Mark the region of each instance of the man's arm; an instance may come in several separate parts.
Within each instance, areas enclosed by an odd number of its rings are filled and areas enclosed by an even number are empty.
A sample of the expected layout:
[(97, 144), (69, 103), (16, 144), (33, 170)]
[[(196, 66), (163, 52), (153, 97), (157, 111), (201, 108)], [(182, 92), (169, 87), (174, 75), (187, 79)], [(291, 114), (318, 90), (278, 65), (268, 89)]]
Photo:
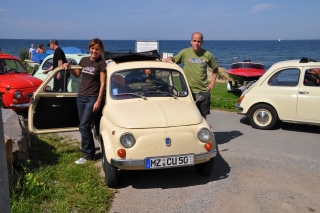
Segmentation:
[(42, 72), (45, 74), (46, 74), (52, 70), (53, 69), (53, 65), (52, 65), (46, 70)]
[(213, 71), (211, 80), (210, 84), (207, 84), (206, 86), (206, 90), (209, 91), (214, 87), (216, 79), (218, 75), (218, 67), (216, 67)]

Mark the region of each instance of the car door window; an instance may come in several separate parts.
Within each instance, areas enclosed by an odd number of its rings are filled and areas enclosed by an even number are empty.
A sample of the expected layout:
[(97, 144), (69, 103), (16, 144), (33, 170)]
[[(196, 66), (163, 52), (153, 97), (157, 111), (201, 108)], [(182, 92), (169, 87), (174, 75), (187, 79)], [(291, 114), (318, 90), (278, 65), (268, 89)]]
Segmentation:
[(307, 69), (305, 72), (304, 76), (304, 80), (303, 82), (305, 86), (320, 86), (320, 77), (318, 73), (320, 69), (320, 68), (314, 68), (310, 69)]
[(299, 69), (295, 68), (289, 68), (291, 69), (287, 69), (279, 71), (276, 73), (269, 79), (268, 84), (271, 86), (297, 86), (299, 81), (300, 71)]
[(81, 76), (77, 78), (72, 75), (70, 71), (71, 70), (63, 70), (61, 71), (60, 72), (60, 79), (57, 79), (57, 74), (50, 79), (45, 88), (45, 91), (48, 92), (58, 92), (60, 93), (65, 92), (72, 93), (76, 93), (78, 92), (81, 80)]

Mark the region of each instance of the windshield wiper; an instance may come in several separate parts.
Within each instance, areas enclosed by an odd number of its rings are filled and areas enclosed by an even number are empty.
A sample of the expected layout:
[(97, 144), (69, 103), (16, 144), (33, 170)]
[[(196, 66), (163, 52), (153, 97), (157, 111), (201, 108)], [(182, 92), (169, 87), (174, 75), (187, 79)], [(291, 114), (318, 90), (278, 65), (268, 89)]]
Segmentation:
[(173, 94), (168, 92), (164, 92), (159, 90), (155, 91), (147, 91), (147, 94), (164, 94), (169, 95), (173, 97), (175, 98), (173, 99), (177, 99), (177, 96)]
[(143, 100), (147, 100), (147, 97), (142, 95), (140, 95), (136, 93), (120, 93), (118, 94), (114, 94), (114, 96), (121, 96), (130, 95), (139, 97), (145, 99)]

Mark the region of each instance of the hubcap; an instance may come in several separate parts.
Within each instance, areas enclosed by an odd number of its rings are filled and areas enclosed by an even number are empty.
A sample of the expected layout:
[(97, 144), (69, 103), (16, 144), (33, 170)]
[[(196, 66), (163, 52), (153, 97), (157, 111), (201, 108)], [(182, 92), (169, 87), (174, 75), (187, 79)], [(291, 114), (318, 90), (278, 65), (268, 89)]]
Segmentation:
[(257, 110), (254, 115), (254, 119), (257, 124), (261, 126), (267, 126), (271, 121), (272, 116), (270, 112), (264, 109), (259, 109), (261, 110)]

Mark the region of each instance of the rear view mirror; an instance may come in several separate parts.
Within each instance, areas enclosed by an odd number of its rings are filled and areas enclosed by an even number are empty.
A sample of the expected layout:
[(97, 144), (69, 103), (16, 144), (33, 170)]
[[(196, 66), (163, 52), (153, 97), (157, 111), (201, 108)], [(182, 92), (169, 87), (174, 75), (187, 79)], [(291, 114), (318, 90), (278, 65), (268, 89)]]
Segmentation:
[(202, 101), (204, 98), (203, 92), (199, 92), (196, 94), (196, 98), (195, 103), (198, 101)]

